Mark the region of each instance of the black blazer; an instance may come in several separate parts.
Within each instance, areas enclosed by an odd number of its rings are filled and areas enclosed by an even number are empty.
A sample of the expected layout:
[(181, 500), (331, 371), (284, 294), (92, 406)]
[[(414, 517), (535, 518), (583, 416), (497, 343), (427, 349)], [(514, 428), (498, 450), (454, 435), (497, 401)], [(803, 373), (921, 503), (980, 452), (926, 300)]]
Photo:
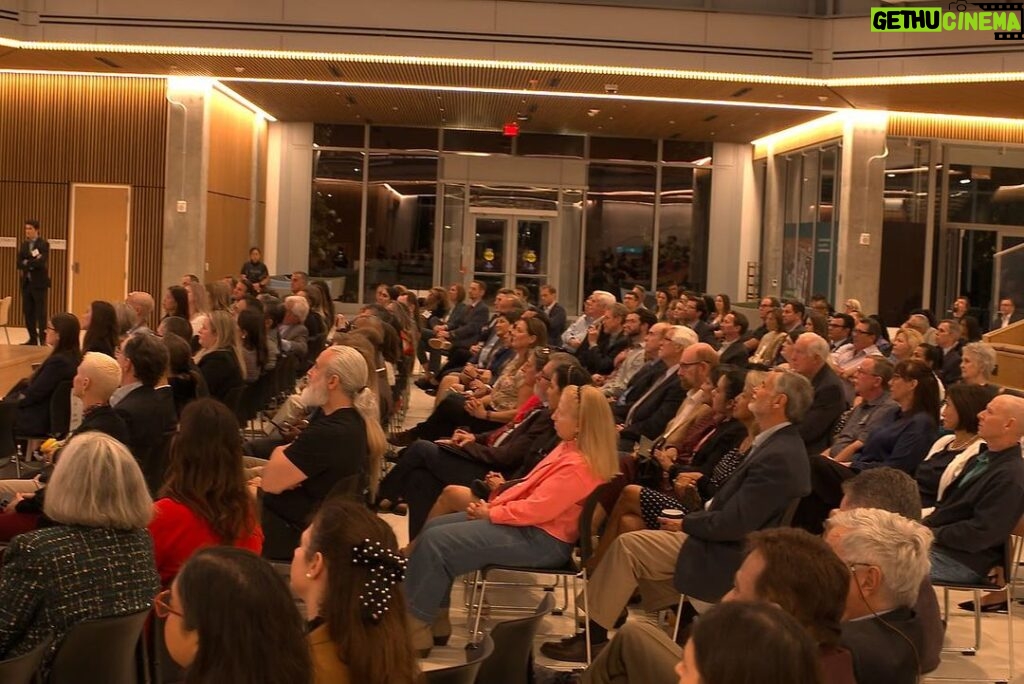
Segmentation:
[(728, 346), (725, 351), (721, 354), (719, 361), (719, 365), (732, 365), (743, 368), (747, 366), (749, 356), (749, 352), (744, 345), (744, 340), (741, 338)]
[(206, 383), (210, 396), (224, 402), (232, 389), (243, 386), (244, 382), (243, 372), (234, 353), (230, 350), (218, 349), (203, 356), (198, 362), (197, 366)]
[(590, 345), (587, 339), (582, 342), (576, 354), (582, 365), (591, 373), (606, 375), (613, 371), (615, 357), (622, 351), (629, 347), (631, 339), (622, 331), (613, 341), (610, 334), (600, 331), (596, 345)]
[(810, 493), (810, 478), (807, 454), (796, 426), (789, 424), (769, 436), (765, 442), (754, 449), (715, 495), (708, 509), (689, 513), (683, 520), (683, 530), (688, 536), (678, 556), (674, 581), (676, 587), (683, 593), (703, 601), (718, 602), (732, 587), (734, 574), (742, 563), (746, 535), (751, 532), (780, 525), (789, 503)]
[(686, 395), (676, 374), (672, 374), (659, 382), (653, 391), (637, 405), (630, 422), (620, 433), (620, 439), (627, 441), (638, 441), (642, 435), (653, 439), (661, 435), (668, 423), (675, 415), (682, 403)]
[[(842, 623), (840, 641), (850, 652), (853, 658), (854, 672), (857, 682), (895, 684), (915, 684), (918, 680), (918, 656), (924, 648), (923, 630), (919, 619), (910, 608), (900, 607), (879, 617), (875, 617)], [(896, 635), (893, 630), (897, 630), (905, 636)]]
[(955, 383), (961, 379), (961, 355), (962, 345), (958, 343), (948, 352), (944, 352), (941, 371), (939, 372), (940, 378), (945, 386), (948, 386)]
[[(462, 449), (472, 458), (482, 462), (494, 464), (498, 470), (508, 473), (518, 470), (530, 455), (552, 443), (555, 433), (551, 409), (542, 408), (533, 412), (517, 425), (499, 446), (488, 446), (486, 442), (491, 433), (478, 436), (478, 441), (466, 444)], [(548, 448), (541, 457), (547, 454)]]
[(812, 404), (798, 426), (808, 453), (815, 454), (820, 453), (829, 446), (833, 429), (839, 418), (848, 407), (844, 383), (826, 363), (811, 380), (814, 393)]
[(482, 331), (488, 324), (490, 312), (486, 304), (482, 300), (474, 306), (468, 306), (462, 323), (457, 328), (449, 324), (450, 340), (454, 346), (468, 348), (478, 341)]
[(166, 436), (177, 427), (177, 415), (172, 391), (169, 386), (158, 389), (151, 387), (143, 386), (134, 390), (118, 402), (114, 409), (128, 426), (128, 441), (127, 445), (139, 463), (151, 491), (156, 491), (162, 483), (164, 465), (162, 461), (166, 444)]
[(51, 398), (58, 385), (63, 381), (71, 381), (76, 374), (79, 361), (69, 353), (59, 353), (48, 356), (23, 391), (21, 400), (19, 401), (15, 422), (17, 433), (25, 435), (44, 435), (49, 433), (51, 428), (50, 409)]
[(554, 346), (560, 343), (562, 335), (566, 329), (567, 321), (567, 313), (564, 307), (560, 304), (556, 302), (547, 313), (548, 321), (548, 336), (549, 344)]
[(663, 375), (667, 369), (666, 365), (660, 359), (652, 362), (645, 363), (634, 375), (627, 384), (626, 390), (622, 393), (628, 400), (622, 404), (616, 403), (612, 405), (613, 415), (616, 421), (620, 422), (624, 420), (632, 403), (642, 397), (655, 381)]
[(18, 268), (21, 272), (20, 282), (23, 287), (28, 287), (32, 289), (47, 289), (50, 285), (50, 279), (48, 273), (48, 257), (50, 248), (46, 239), (41, 236), (36, 239), (36, 248), (39, 253), (39, 257), (33, 257), (30, 252), (30, 242), (26, 240), (21, 243), (18, 253)]

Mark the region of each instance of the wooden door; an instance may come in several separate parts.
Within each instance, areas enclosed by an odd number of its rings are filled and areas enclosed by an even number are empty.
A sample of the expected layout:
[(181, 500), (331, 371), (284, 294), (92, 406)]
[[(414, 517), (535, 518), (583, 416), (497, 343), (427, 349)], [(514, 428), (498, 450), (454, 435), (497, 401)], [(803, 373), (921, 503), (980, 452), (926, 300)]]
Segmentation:
[(127, 261), (130, 218), (130, 186), (73, 184), (71, 192), (71, 218), (69, 232), (69, 293), (69, 310), (80, 317), (93, 300), (122, 301), (127, 294)]

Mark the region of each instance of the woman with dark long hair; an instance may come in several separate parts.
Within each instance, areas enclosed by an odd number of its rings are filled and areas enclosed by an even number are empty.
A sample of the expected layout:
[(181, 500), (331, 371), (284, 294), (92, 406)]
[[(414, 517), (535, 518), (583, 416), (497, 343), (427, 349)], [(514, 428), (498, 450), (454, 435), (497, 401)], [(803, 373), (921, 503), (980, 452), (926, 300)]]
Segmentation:
[(190, 315), (188, 291), (186, 288), (180, 285), (173, 285), (167, 288), (161, 303), (164, 314), (162, 318), (173, 316), (177, 316), (190, 321)]
[(305, 602), (309, 621), (308, 638), (313, 656), (314, 684), (357, 682), (363, 684), (413, 684), (419, 680), (420, 672), (410, 642), (401, 583), (406, 560), (397, 553), (397, 540), (391, 528), (363, 505), (336, 498), (325, 502), (302, 535), (291, 564), (290, 580), (293, 592)]
[(80, 331), (78, 319), (71, 313), (58, 313), (51, 318), (45, 333), (45, 343), (52, 348), (51, 353), (28, 379), (18, 384), (8, 395), (8, 399), (16, 400), (18, 406), (15, 421), (16, 433), (26, 435), (45, 435), (51, 432), (50, 411), (51, 398), (59, 383), (73, 380), (81, 359), (79, 339)]
[(86, 331), (82, 344), (83, 353), (92, 351), (103, 353), (114, 358), (120, 337), (117, 313), (113, 305), (106, 301), (96, 300), (90, 303), (89, 310), (82, 316), (81, 327)]
[(267, 562), (246, 550), (229, 547), (213, 547), (200, 550), (187, 562), (169, 590), (162, 592), (154, 602), (157, 616), (165, 620), (164, 641), (173, 660), (186, 669), (184, 684), (215, 684), (242, 682), (249, 684), (304, 684), (312, 680), (312, 667), (302, 618), (284, 581)]
[(262, 547), (263, 536), (256, 514), (254, 496), (248, 489), (243, 470), (242, 444), (234, 414), (221, 402), (206, 397), (187, 404), (181, 415), (178, 432), (172, 443), (166, 479), (155, 504), (155, 515), (148, 528), (153, 538), (157, 568), (163, 585), (167, 586), (190, 556), (199, 548), (212, 545), (232, 545), (259, 553)]
[(246, 308), (239, 313), (237, 319), (242, 354), (245, 364), (245, 376), (247, 382), (254, 383), (270, 366), (270, 359), (264, 322), (264, 314), (260, 311)]

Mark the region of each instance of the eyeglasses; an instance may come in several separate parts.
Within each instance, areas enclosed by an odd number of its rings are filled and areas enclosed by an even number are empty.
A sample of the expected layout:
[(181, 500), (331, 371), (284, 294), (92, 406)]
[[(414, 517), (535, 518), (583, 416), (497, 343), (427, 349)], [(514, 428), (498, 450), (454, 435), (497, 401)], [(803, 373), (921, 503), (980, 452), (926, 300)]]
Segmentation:
[(157, 617), (161, 619), (165, 619), (170, 615), (175, 615), (184, 619), (184, 614), (170, 606), (171, 594), (171, 590), (167, 589), (157, 594), (153, 600), (153, 607)]
[(854, 329), (853, 332), (854, 334), (863, 335), (871, 335), (870, 331), (859, 329)]
[(844, 328), (847, 327), (840, 323), (830, 323), (829, 322), (828, 327), (833, 328)]

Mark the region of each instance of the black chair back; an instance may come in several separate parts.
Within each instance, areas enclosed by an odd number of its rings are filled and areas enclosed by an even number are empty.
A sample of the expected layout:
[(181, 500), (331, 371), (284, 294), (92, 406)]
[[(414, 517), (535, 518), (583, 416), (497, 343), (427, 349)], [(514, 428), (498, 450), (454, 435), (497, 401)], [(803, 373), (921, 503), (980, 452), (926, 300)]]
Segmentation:
[(26, 653), (0, 662), (0, 681), (4, 684), (33, 684), (37, 672), (45, 654), (52, 641), (52, 635), (47, 634), (42, 641)]
[(545, 596), (533, 615), (518, 619), (503, 621), (495, 625), (489, 634), (494, 644), (494, 654), (482, 664), (475, 680), (477, 684), (528, 684), (532, 670), (534, 638), (544, 617), (550, 613), (555, 605), (553, 592), (545, 592)]
[(72, 380), (66, 380), (58, 383), (50, 399), (50, 434), (55, 437), (64, 437), (69, 431), (71, 412), (71, 398)]
[(442, 668), (424, 671), (424, 680), (426, 684), (474, 684), (481, 666), (492, 655), (494, 648), (494, 643), (490, 636), (485, 636), (478, 648), (467, 650), (467, 662), (463, 664)]
[(149, 608), (139, 612), (123, 616), (83, 621), (71, 628), (57, 652), (52, 665), (49, 684), (136, 684), (138, 678), (136, 652), (143, 626), (150, 612)]
[(0, 402), (0, 459), (6, 459), (12, 456), (16, 451), (16, 446), (14, 430), (17, 411), (17, 404), (11, 400), (7, 402)]
[(223, 401), (223, 402), (235, 415), (239, 422), (240, 426), (244, 425), (244, 421), (240, 418), (240, 409), (242, 396), (246, 386), (242, 385), (242, 386), (232, 387), (227, 393)]

